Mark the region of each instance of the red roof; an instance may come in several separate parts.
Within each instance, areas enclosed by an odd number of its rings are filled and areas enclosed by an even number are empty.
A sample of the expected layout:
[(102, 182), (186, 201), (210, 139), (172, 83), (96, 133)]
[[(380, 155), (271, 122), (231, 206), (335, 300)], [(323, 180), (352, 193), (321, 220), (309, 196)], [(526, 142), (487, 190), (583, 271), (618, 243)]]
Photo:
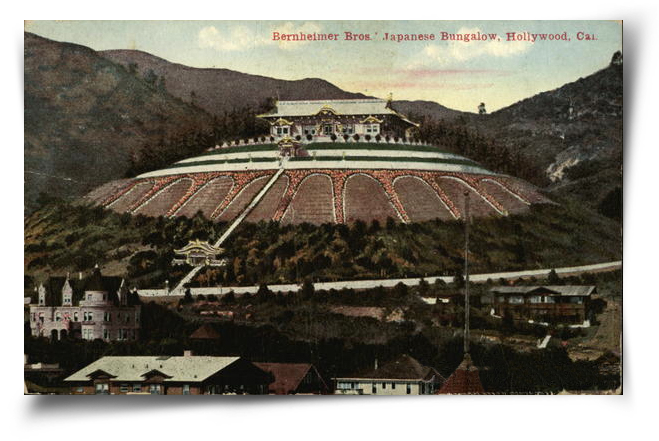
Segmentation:
[(190, 336), (191, 339), (204, 339), (215, 340), (220, 338), (219, 333), (214, 329), (212, 325), (208, 324), (204, 324), (192, 333)]
[(464, 358), (462, 362), (451, 375), (440, 389), (438, 394), (484, 394), (485, 391), (481, 383), (477, 368), (473, 363), (469, 354), (465, 354)]
[(269, 392), (278, 395), (284, 395), (297, 392), (302, 381), (311, 369), (317, 377), (320, 384), (326, 388), (322, 379), (312, 364), (304, 363), (263, 363), (255, 362), (254, 364), (261, 369), (272, 374), (275, 380), (269, 386)]

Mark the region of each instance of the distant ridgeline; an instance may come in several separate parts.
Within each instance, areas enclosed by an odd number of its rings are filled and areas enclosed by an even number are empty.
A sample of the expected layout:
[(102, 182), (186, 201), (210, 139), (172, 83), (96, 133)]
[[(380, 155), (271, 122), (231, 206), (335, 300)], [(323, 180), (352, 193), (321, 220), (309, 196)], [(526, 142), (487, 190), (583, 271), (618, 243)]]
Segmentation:
[(355, 221), (385, 221), (390, 217), (399, 222), (423, 221), (436, 218), (449, 220), (462, 217), (465, 192), (471, 195), (471, 213), (475, 216), (503, 216), (528, 210), (531, 204), (551, 202), (530, 184), (516, 178), (491, 172), (469, 159), (411, 139), (418, 125), (392, 109), (389, 101), (373, 99), (302, 101), (281, 101), (272, 112), (258, 116), (270, 123), (270, 133), (241, 144), (217, 146), (198, 156), (182, 160), (163, 169), (146, 173), (131, 179), (110, 182), (96, 189), (86, 196), (88, 200), (121, 213), (141, 214), (149, 216), (193, 216), (200, 211), (208, 218), (227, 222), (242, 213), (264, 188), (265, 193), (247, 215), (246, 222), (275, 220), (285, 223), (347, 223)]

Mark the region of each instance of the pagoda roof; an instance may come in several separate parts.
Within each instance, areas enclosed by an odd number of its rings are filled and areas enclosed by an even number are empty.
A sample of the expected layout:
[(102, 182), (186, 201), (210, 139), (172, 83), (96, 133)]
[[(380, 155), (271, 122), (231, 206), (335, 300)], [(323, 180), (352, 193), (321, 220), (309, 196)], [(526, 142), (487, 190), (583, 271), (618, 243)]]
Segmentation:
[(173, 251), (177, 254), (185, 254), (193, 250), (201, 250), (208, 254), (219, 254), (224, 250), (221, 248), (217, 248), (213, 246), (206, 241), (202, 241), (197, 239), (191, 241), (186, 245), (183, 248)]

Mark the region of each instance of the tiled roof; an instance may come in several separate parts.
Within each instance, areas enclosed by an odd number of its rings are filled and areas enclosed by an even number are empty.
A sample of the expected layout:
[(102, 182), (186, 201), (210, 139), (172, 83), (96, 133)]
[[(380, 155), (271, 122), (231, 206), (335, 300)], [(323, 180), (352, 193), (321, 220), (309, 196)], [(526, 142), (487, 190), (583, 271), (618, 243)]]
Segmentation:
[(405, 117), (388, 106), (386, 100), (378, 99), (351, 99), (347, 100), (310, 100), (288, 101), (278, 101), (276, 109), (266, 114), (258, 115), (259, 117), (270, 118), (309, 116), (316, 115), (323, 110), (329, 110), (339, 115), (365, 115), (369, 116), (382, 115), (395, 115), (411, 125), (418, 125)]
[(311, 369), (316, 370), (311, 364), (305, 363), (273, 363), (255, 362), (254, 364), (261, 369), (274, 375), (274, 380), (269, 386), (269, 391), (279, 395), (283, 395), (296, 392), (302, 381), (307, 374)]
[(465, 354), (463, 361), (461, 363), (446, 381), (437, 394), (484, 394), (485, 391), (481, 383), (477, 368), (473, 363), (469, 354)]
[(531, 294), (536, 291), (549, 291), (552, 293), (562, 296), (588, 296), (592, 294), (596, 287), (589, 285), (543, 285), (539, 286), (504, 286), (491, 288), (490, 292), (502, 294)]
[(387, 101), (379, 99), (356, 99), (352, 100), (312, 100), (290, 101), (278, 101), (276, 111), (260, 116), (269, 117), (302, 116), (309, 116), (318, 114), (322, 109), (330, 109), (341, 115), (367, 115), (390, 114), (395, 115), (396, 112), (387, 107)]
[(89, 381), (88, 375), (96, 371), (101, 370), (115, 377), (113, 381), (139, 382), (144, 380), (143, 375), (155, 369), (171, 377), (164, 381), (169, 382), (200, 382), (222, 370), (239, 359), (238, 357), (192, 356), (109, 356), (99, 359), (65, 379), (70, 382), (84, 382)]

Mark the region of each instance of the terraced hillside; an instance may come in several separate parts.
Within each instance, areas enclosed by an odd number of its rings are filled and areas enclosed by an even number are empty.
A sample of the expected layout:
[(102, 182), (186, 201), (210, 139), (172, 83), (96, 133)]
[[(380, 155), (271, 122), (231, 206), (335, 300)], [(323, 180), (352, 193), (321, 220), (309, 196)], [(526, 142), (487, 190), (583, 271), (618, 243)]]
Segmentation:
[(474, 216), (503, 216), (526, 212), (531, 204), (551, 202), (529, 184), (513, 177), (493, 173), (473, 161), (427, 144), (355, 143), (311, 143), (304, 146), (308, 156), (281, 158), (276, 144), (255, 144), (211, 149), (203, 155), (177, 162), (168, 168), (144, 174), (134, 179), (111, 182), (87, 195), (87, 200), (121, 213), (141, 214), (149, 216), (192, 216), (200, 211), (208, 218), (219, 221), (228, 221), (238, 216), (280, 168), (285, 170), (247, 217), (248, 222), (276, 220), (285, 223), (350, 223), (357, 220), (385, 222), (389, 218), (406, 223), (438, 218), (446, 220), (459, 219), (463, 214), (465, 192), (471, 195), (471, 211)]

